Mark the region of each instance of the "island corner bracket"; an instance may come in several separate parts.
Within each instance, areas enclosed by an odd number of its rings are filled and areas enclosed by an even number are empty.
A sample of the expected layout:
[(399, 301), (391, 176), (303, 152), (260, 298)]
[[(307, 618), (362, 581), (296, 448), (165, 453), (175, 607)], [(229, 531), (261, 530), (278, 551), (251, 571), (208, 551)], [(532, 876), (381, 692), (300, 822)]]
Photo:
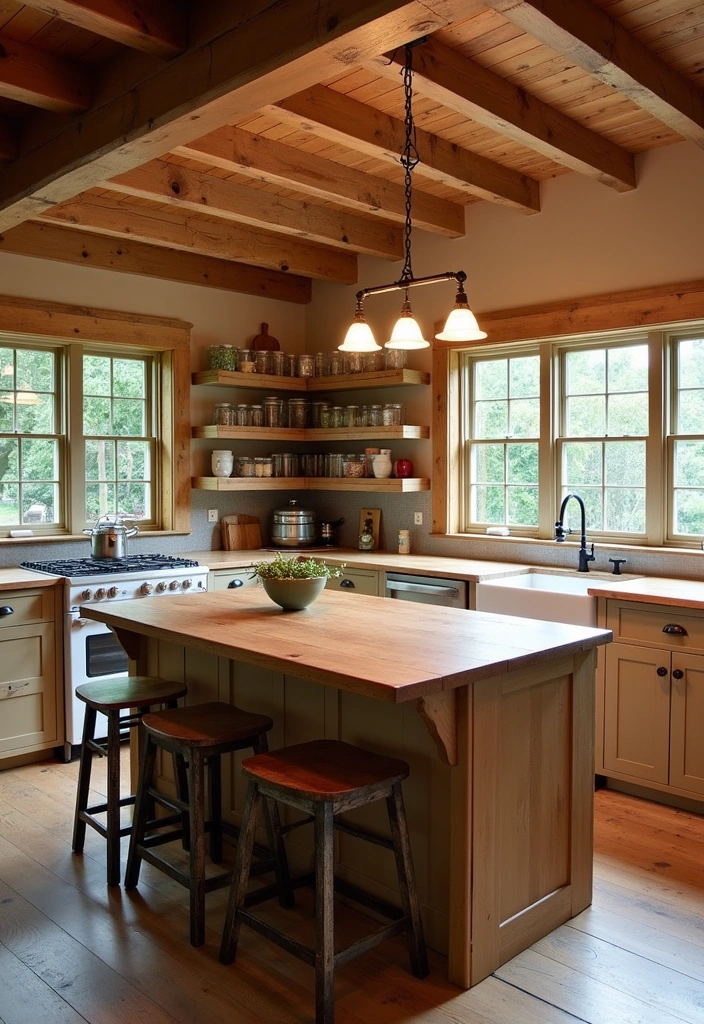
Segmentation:
[(418, 698), (417, 710), (424, 722), (436, 747), (441, 760), (451, 767), (457, 766), (458, 761), (457, 714), (457, 699), (455, 690), (448, 690)]

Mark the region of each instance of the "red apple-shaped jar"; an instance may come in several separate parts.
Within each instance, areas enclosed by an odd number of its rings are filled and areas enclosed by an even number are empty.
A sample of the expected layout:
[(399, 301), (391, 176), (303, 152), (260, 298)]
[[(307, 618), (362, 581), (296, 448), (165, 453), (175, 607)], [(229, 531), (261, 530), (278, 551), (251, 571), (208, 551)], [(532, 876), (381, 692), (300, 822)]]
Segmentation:
[(413, 464), (411, 460), (406, 458), (403, 458), (396, 461), (394, 465), (394, 471), (397, 478), (410, 478), (413, 474)]

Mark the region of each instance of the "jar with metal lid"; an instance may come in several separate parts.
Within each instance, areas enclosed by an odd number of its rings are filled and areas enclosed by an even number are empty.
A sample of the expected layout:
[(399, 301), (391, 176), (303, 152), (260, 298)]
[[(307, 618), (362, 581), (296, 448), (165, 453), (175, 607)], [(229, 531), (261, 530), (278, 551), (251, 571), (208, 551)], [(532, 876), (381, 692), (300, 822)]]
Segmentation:
[[(238, 354), (237, 367), (240, 372), (248, 370), (253, 371), (254, 366), (253, 361), (253, 351), (248, 349), (239, 349)], [(247, 364), (252, 364), (251, 367)]]
[(216, 403), (214, 406), (214, 424), (220, 426), (232, 426), (235, 422), (235, 411), (234, 406), (230, 403)]
[(329, 425), (329, 416), (327, 417), (328, 423), (326, 424), (323, 423), (324, 415), (325, 410), (329, 409), (329, 403), (324, 401), (313, 401), (311, 404), (311, 423), (312, 427), (317, 428), (323, 427), (325, 425)]
[(369, 406), (368, 421), (368, 425), (371, 427), (376, 427), (384, 425), (383, 414), (383, 409), (381, 404), (372, 404)]
[(235, 370), (237, 365), (237, 354), (238, 350), (231, 345), (211, 345), (209, 348), (210, 369), (219, 370)]
[(330, 427), (335, 428), (342, 427), (344, 422), (343, 415), (343, 410), (342, 406), (333, 405), (330, 409)]
[(273, 474), (273, 461), (271, 457), (254, 457), (254, 473), (255, 477), (271, 477)]
[(343, 475), (343, 454), (330, 452), (325, 454), (325, 476), (333, 478), (342, 477)]
[(297, 358), (295, 354), (289, 353), (284, 353), (283, 368), (283, 375), (285, 376), (292, 377), (296, 375)]
[(351, 374), (363, 372), (364, 368), (364, 353), (358, 352), (350, 352), (346, 354), (346, 372)]
[(329, 376), (329, 354), (326, 352), (317, 352), (314, 358), (315, 376)]
[(344, 374), (345, 370), (345, 364), (344, 353), (337, 351), (335, 351), (330, 354), (329, 369), (329, 374), (335, 376)]
[(359, 426), (359, 406), (355, 405), (348, 405), (344, 408), (343, 417), (343, 425), (348, 428), (354, 428)]
[(254, 354), (255, 373), (267, 374), (271, 372), (270, 354), (268, 350), (257, 350)]
[(251, 426), (251, 421), (250, 406), (245, 403), (237, 404), (236, 411), (236, 425), (240, 427)]
[(304, 353), (297, 356), (296, 367), (296, 375), (299, 377), (312, 377), (315, 373), (315, 363), (313, 355)]
[(343, 458), (343, 475), (347, 478), (361, 478), (366, 476), (367, 459), (365, 455), (349, 454), (345, 454)]
[(279, 350), (269, 352), (270, 366), (270, 372), (274, 375), (280, 376), (284, 375), (284, 366), (285, 354)]
[(385, 363), (386, 369), (402, 369), (407, 367), (407, 351), (402, 349), (385, 349)]
[(308, 424), (308, 420), (310, 405), (309, 400), (293, 398), (288, 400), (288, 410), (289, 426), (295, 428), (305, 428)]
[(255, 473), (255, 469), (254, 458), (249, 456), (242, 456), (237, 459), (237, 475), (243, 477), (254, 477)]
[(251, 425), (254, 427), (262, 427), (264, 422), (263, 417), (263, 409), (261, 404), (254, 404), (250, 406), (250, 413)]
[(386, 403), (383, 408), (383, 426), (400, 426), (403, 421), (403, 408), (401, 404), (397, 403)]
[(296, 453), (276, 453), (272, 456), (273, 464), (273, 475), (277, 477), (292, 477), (297, 476), (299, 471), (298, 456)]
[(280, 428), (283, 424), (283, 400), (275, 396), (269, 396), (264, 398), (262, 403), (264, 420), (264, 425), (273, 428)]

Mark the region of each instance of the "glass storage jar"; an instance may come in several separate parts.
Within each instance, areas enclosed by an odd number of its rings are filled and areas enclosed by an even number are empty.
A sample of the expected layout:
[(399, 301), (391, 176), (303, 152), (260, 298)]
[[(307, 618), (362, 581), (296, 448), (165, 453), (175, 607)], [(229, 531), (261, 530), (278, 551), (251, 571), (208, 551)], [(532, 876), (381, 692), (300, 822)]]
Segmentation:
[(368, 422), (369, 427), (375, 427), (382, 426), (384, 422), (383, 417), (383, 410), (381, 404), (373, 404), (369, 405)]
[(358, 373), (364, 371), (364, 353), (358, 352), (350, 352), (346, 354), (346, 373)]
[(271, 368), (270, 354), (269, 350), (257, 350), (254, 354), (254, 358), (255, 372), (265, 374), (271, 373), (270, 366)]
[(289, 426), (293, 428), (305, 428), (308, 424), (310, 402), (306, 399), (292, 399), (288, 400), (288, 414)]
[(315, 376), (325, 376), (329, 375), (329, 354), (326, 352), (319, 352), (315, 354)]
[(270, 361), (270, 372), (274, 375), (280, 376), (284, 375), (284, 362), (285, 356), (283, 352), (279, 351), (272, 351), (269, 353)]
[(271, 457), (254, 457), (254, 473), (255, 477), (271, 477), (273, 474), (273, 461)]
[(284, 353), (283, 368), (283, 375), (285, 376), (292, 377), (296, 375), (297, 359), (296, 355), (291, 353)]
[(264, 425), (273, 428), (280, 428), (283, 424), (283, 400), (274, 396), (270, 396), (263, 399), (262, 403), (264, 420)]
[(250, 406), (250, 413), (251, 425), (254, 427), (262, 427), (264, 422), (263, 417), (263, 412), (262, 405), (258, 404), (254, 404)]
[(402, 369), (407, 367), (407, 350), (399, 349), (385, 349), (385, 364), (387, 369)]
[(355, 405), (348, 405), (344, 408), (343, 419), (343, 425), (348, 428), (354, 428), (359, 426), (359, 406)]
[(210, 369), (221, 370), (235, 370), (237, 366), (237, 354), (238, 350), (231, 345), (210, 345), (209, 352)]
[(327, 417), (328, 423), (324, 424), (323, 421), (325, 419), (324, 412), (329, 409), (329, 403), (322, 401), (313, 401), (311, 404), (311, 426), (315, 428), (319, 428), (329, 424), (329, 416)]
[(384, 368), (384, 352), (382, 350), (363, 353), (363, 367), (365, 372), (369, 372), (378, 371)]
[(235, 411), (234, 406), (230, 403), (216, 403), (214, 406), (214, 424), (220, 426), (232, 426), (235, 422)]
[(343, 476), (349, 478), (360, 478), (366, 476), (366, 472), (367, 462), (366, 455), (345, 454), (343, 458)]
[(403, 422), (403, 408), (401, 404), (397, 403), (386, 403), (383, 408), (383, 426), (400, 426)]
[(296, 375), (303, 378), (314, 376), (315, 370), (315, 364), (313, 354), (303, 354), (297, 355), (296, 368)]
[(342, 375), (345, 371), (345, 364), (344, 353), (337, 351), (333, 351), (330, 356), (329, 371), (329, 375)]
[(237, 405), (236, 410), (236, 425), (240, 427), (246, 427), (251, 425), (250, 405), (243, 403)]
[(330, 427), (335, 428), (342, 427), (344, 422), (343, 415), (343, 407), (334, 404), (330, 409)]
[(342, 477), (343, 475), (343, 454), (330, 452), (325, 454), (325, 476), (333, 478)]
[(249, 456), (243, 456), (238, 458), (237, 463), (237, 470), (238, 476), (245, 477), (254, 477), (255, 473), (255, 469), (254, 458)]
[(237, 367), (240, 372), (251, 372), (254, 370), (253, 351), (248, 349), (240, 349), (238, 352), (238, 356)]

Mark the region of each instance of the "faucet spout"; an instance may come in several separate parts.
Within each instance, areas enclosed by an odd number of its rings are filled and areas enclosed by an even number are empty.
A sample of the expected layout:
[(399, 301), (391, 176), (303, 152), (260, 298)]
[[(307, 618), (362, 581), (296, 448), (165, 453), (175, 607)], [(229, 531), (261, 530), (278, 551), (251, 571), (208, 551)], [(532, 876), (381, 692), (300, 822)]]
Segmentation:
[(575, 499), (580, 506), (580, 519), (581, 533), (578, 572), (589, 572), (589, 563), (595, 559), (593, 542), (589, 553), (587, 549), (586, 538), (586, 515), (584, 501), (577, 493), (570, 493), (563, 499), (555, 527), (555, 538), (557, 542), (564, 542), (566, 534), (564, 523), (565, 509), (570, 499)]

